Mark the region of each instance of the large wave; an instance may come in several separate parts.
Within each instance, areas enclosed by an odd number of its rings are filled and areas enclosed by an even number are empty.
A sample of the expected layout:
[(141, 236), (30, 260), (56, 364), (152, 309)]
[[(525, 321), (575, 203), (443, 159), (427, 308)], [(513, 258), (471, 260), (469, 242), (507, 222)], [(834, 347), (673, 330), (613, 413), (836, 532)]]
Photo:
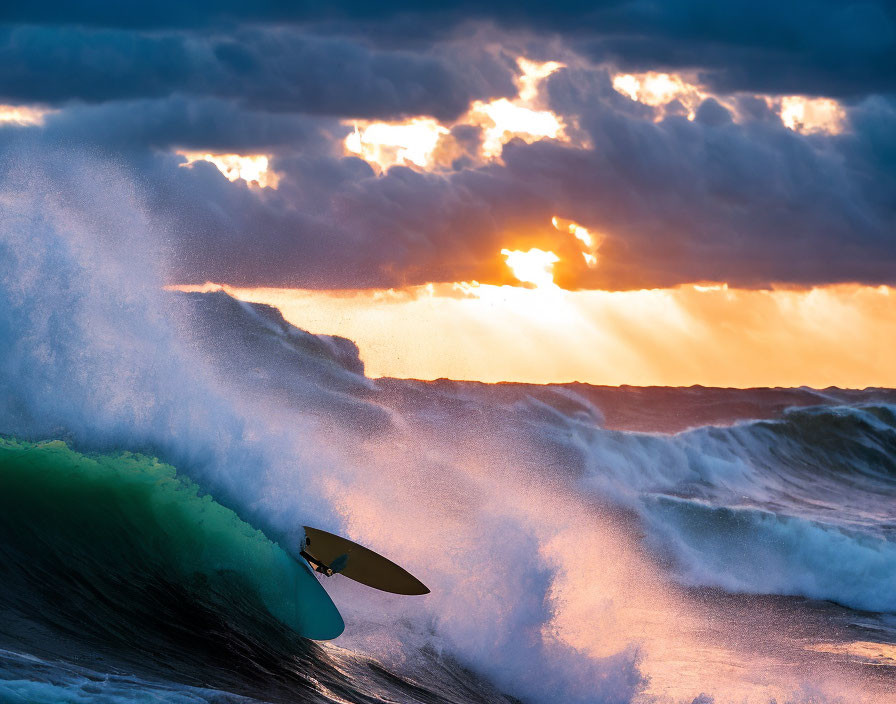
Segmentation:
[(723, 428), (700, 428), (673, 436), (602, 433), (592, 441), (583, 487), (616, 496), (628, 492), (648, 528), (648, 541), (659, 552), (669, 557), (683, 582), (748, 593), (798, 595), (830, 600), (856, 608), (884, 612), (896, 612), (896, 525), (893, 521), (896, 492), (896, 410), (891, 406), (874, 405), (854, 407), (823, 407), (788, 410), (780, 420), (750, 421)]
[[(523, 387), (489, 389), (458, 382), (435, 384), (389, 381), (388, 402), (427, 433), (427, 441), (449, 456), (457, 439), (486, 435), (488, 447), (476, 450), (509, 459), (513, 467), (528, 466), (547, 475), (579, 500), (590, 500), (627, 508), (640, 518), (639, 527), (653, 553), (685, 585), (718, 587), (735, 592), (804, 596), (880, 612), (896, 612), (896, 515), (896, 406), (880, 402), (877, 390), (850, 394), (855, 405), (842, 405), (842, 393), (812, 394), (818, 406), (784, 409), (777, 418), (695, 428), (675, 434), (613, 430), (603, 427), (604, 408), (569, 388)], [(604, 404), (631, 403), (622, 389), (614, 398), (604, 393)]]
[[(44, 605), (34, 611), (56, 611), (55, 623), (64, 618), (71, 623), (102, 624), (103, 630), (113, 630), (114, 615), (104, 619), (98, 611), (107, 605), (122, 614), (141, 603), (140, 596), (166, 583), (195, 594), (192, 602), (210, 595), (224, 602), (255, 601), (295, 632), (317, 638), (317, 618), (328, 605), (302, 595), (309, 593), (309, 571), (263, 535), (207, 496), (201, 497), (197, 485), (177, 476), (173, 468), (150, 458), (131, 454), (85, 456), (73, 451), (60, 442), (29, 443), (0, 439), (0, 548), (5, 579), (1, 580), (11, 602), (19, 595), (36, 595), (49, 588)], [(141, 607), (160, 616), (172, 605), (162, 593), (158, 602), (142, 603)], [(135, 631), (119, 633), (122, 642), (140, 635)], [(58, 599), (62, 581), (69, 585), (64, 599)]]
[[(48, 163), (20, 157), (1, 166), (0, 279), (0, 432), (27, 442), (62, 439), (68, 447), (40, 445), (73, 461), (139, 465), (138, 478), (155, 477), (181, 498), (185, 544), (220, 520), (227, 524), (219, 553), (184, 552), (157, 517), (115, 543), (111, 523), (133, 516), (114, 507), (131, 503), (140, 480), (118, 474), (101, 502), (105, 517), (64, 506), (53, 524), (20, 519), (43, 543), (71, 546), (63, 525), (82, 519), (96, 535), (87, 564), (111, 560), (132, 575), (144, 561), (168, 572), (163, 582), (207, 621), (195, 629), (214, 637), (226, 623), (229, 635), (216, 643), (259, 643), (258, 628), (279, 644), (261, 669), (291, 672), (280, 691), (312, 682), (297, 671), (332, 668), (310, 688), (352, 700), (395, 694), (437, 702), (439, 687), (460, 702), (486, 690), (482, 677), (504, 692), (530, 701), (631, 702), (647, 690), (641, 660), (671, 647), (700, 652), (701, 617), (673, 583), (759, 594), (801, 595), (877, 611), (894, 611), (893, 582), (894, 413), (887, 405), (790, 410), (782, 418), (664, 434), (602, 428), (603, 413), (587, 395), (570, 388), (508, 388), (366, 379), (352, 343), (295, 330), (273, 309), (245, 304), (221, 293), (183, 295), (164, 291), (164, 224), (147, 222), (127, 175), (81, 156)], [(434, 590), (425, 599), (398, 599), (337, 578), (326, 584), (348, 623), (338, 647), (305, 651), (280, 629), (290, 625), (287, 554), (295, 555), (303, 523), (346, 534), (405, 565)], [(84, 594), (121, 596), (122, 573), (108, 567), (83, 574)], [(47, 550), (33, 566), (57, 585), (51, 567), (67, 564)], [(135, 627), (117, 612), (107, 617), (123, 635)], [(194, 670), (169, 673), (190, 685), (203, 664), (198, 656)], [(135, 637), (124, 650), (145, 652), (152, 647)], [(246, 691), (224, 676), (215, 681), (226, 691)], [(690, 613), (692, 637), (682, 632), (682, 613)], [(44, 489), (24, 494), (45, 507)], [(255, 577), (268, 571), (276, 576), (267, 587)], [(306, 655), (284, 664), (291, 649)], [(153, 482), (152, 496), (169, 496)], [(222, 588), (224, 572), (238, 577)], [(425, 682), (428, 694), (410, 694)]]
[[(85, 699), (123, 702), (150, 697), (163, 701), (231, 701), (233, 692), (269, 701), (367, 700), (378, 693), (390, 699), (410, 684), (367, 660), (341, 657), (337, 648), (331, 655), (297, 634), (313, 635), (322, 609), (320, 599), (308, 600), (310, 571), (253, 528), (157, 459), (129, 453), (83, 455), (56, 441), (33, 443), (0, 438), (0, 643), (0, 699), (53, 702)], [(430, 658), (430, 676), (421, 690), (431, 700), (501, 702), (505, 699), (450, 660)], [(140, 676), (111, 676), (84, 667), (108, 667), (111, 662)], [(464, 678), (472, 690), (461, 698), (445, 682)], [(440, 688), (456, 695), (440, 698)]]
[[(315, 357), (331, 376), (287, 389), (292, 405), (272, 403), (249, 390), (253, 369), (213, 367), (215, 351), (200, 344), (203, 331), (176, 297), (164, 292), (164, 226), (144, 219), (138, 194), (125, 174), (82, 155), (58, 155), (52, 163), (20, 154), (2, 165), (3, 215), (0, 225), (0, 257), (5, 263), (0, 282), (0, 381), (5, 391), (0, 407), (0, 432), (28, 440), (62, 438), (78, 452), (139, 451), (176, 467), (220, 504), (294, 554), (303, 523), (350, 534), (405, 565), (435, 588), (432, 599), (403, 602), (336, 583), (332, 591), (353, 631), (344, 642), (403, 672), (427, 666), (425, 653), (437, 652), (487, 677), (507, 692), (532, 699), (627, 702), (641, 686), (636, 649), (624, 639), (604, 658), (575, 651), (550, 634), (552, 566), (539, 552), (532, 526), (490, 487), (419, 449), (391, 456), (396, 437), (369, 439), (395, 421), (386, 410), (367, 412), (371, 404), (358, 396), (371, 386), (345, 359), (345, 345), (325, 340), (309, 355), (308, 336), (291, 335), (293, 359)], [(285, 338), (268, 324), (252, 334)]]

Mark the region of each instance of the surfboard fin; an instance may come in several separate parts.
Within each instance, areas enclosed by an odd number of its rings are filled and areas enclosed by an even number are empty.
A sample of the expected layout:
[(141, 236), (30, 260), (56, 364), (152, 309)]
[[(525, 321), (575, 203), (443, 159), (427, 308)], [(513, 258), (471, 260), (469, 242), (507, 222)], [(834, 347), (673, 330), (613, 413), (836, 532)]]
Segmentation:
[(343, 571), (347, 565), (349, 559), (347, 554), (343, 554), (336, 558), (329, 566), (330, 570), (334, 573), (339, 573)]

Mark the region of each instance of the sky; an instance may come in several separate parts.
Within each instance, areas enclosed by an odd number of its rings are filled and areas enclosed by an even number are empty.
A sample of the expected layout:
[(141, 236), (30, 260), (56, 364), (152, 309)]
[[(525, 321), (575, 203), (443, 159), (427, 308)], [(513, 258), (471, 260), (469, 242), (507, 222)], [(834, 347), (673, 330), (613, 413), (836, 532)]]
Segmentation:
[(896, 9), (890, 1), (712, 2), (701, 0), (528, 3), (158, 2), (142, 5), (95, 1), (8, 3), (0, 9), (0, 173), (36, 153), (60, 173), (79, 161), (132, 178), (148, 216), (160, 224), (168, 285), (185, 287), (219, 283), (243, 298), (277, 304), (291, 321), (314, 332), (347, 335), (358, 343), (369, 374), (428, 378), (690, 385), (896, 385), (893, 287), (896, 282)]

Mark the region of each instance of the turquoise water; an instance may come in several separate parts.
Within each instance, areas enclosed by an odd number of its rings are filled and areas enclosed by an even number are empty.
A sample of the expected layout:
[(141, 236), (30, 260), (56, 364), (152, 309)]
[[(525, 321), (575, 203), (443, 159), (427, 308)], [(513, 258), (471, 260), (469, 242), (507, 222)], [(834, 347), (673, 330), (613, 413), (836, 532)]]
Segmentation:
[(203, 598), (248, 599), (257, 601), (279, 621), (305, 638), (334, 639), (345, 628), (341, 616), (313, 574), (268, 538), (207, 495), (201, 495), (198, 486), (155, 458), (129, 453), (83, 455), (59, 441), (35, 443), (0, 438), (0, 529), (5, 535), (5, 551), (17, 550), (26, 556), (19, 579), (38, 579), (41, 571), (67, 571), (73, 577), (114, 590), (124, 583), (138, 586), (154, 574)]

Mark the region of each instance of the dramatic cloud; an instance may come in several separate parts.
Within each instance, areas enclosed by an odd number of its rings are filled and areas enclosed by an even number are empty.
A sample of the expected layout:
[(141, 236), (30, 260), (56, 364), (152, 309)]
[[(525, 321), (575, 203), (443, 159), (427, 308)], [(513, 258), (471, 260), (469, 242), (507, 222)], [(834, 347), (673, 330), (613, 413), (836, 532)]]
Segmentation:
[(452, 53), (449, 46), (441, 56), (420, 52), (373, 50), (357, 42), (336, 38), (319, 38), (282, 28), (242, 29), (225, 33), (145, 33), (76, 27), (25, 27), (7, 27), (0, 32), (0, 98), (8, 102), (64, 103), (70, 101), (98, 102), (111, 100), (167, 97), (176, 93), (233, 100), (243, 106), (271, 111), (373, 117), (429, 114), (443, 119), (457, 116), (476, 98), (513, 94), (512, 63), (480, 51), (475, 66), (464, 53)]
[(134, 8), (109, 3), (17, 5), (0, 12), (0, 159), (10, 164), (24, 151), (50, 153), (52, 158), (100, 157), (135, 177), (149, 209), (170, 231), (171, 282), (344, 288), (401, 286), (444, 281), (514, 282), (503, 252), (545, 251), (556, 283), (569, 288), (641, 288), (711, 280), (747, 287), (841, 282), (896, 283), (896, 17), (890, 3), (718, 3), (684, 0), (670, 3), (451, 4), (423, 10), (415, 4), (155, 3)]
[(72, 24), (131, 29), (206, 28), (259, 24), (311, 25), (329, 33), (378, 37), (380, 42), (411, 44), (443, 37), (476, 22), (489, 22), (518, 31), (556, 33), (598, 61), (611, 60), (629, 69), (701, 67), (715, 90), (823, 94), (845, 96), (896, 89), (896, 8), (886, 0), (847, 2), (839, 0), (804, 0), (798, 3), (739, 0), (723, 3), (708, 0), (672, 0), (664, 3), (629, 0), (534, 2), (476, 2), (469, 0), (423, 5), (405, 0), (377, 3), (347, 1), (324, 3), (274, 1), (252, 3), (219, 1), (124, 4), (97, 0), (76, 4), (62, 1), (34, 3), (9, 3), (0, 10), (0, 22), (49, 25)]

